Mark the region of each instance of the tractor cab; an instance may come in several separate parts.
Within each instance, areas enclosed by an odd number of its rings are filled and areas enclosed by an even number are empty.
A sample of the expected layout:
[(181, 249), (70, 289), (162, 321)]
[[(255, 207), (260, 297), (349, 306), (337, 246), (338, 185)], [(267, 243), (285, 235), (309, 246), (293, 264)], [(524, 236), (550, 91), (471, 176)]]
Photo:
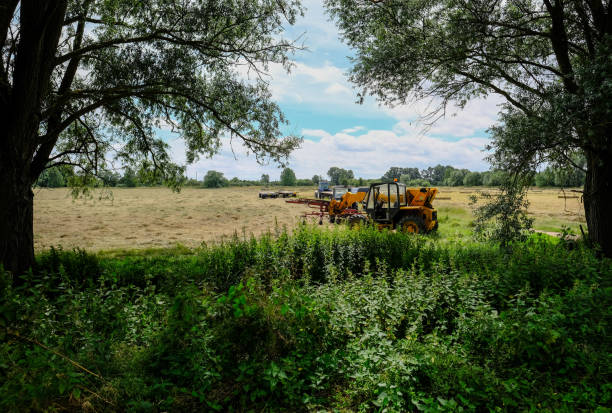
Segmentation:
[(366, 211), (371, 218), (378, 222), (383, 222), (390, 223), (394, 222), (394, 218), (403, 206), (407, 206), (406, 187), (404, 184), (395, 182), (391, 183), (376, 183), (371, 185), (366, 198), (365, 207)]
[(342, 199), (343, 195), (349, 192), (349, 188), (346, 186), (334, 186), (332, 190), (332, 199), (339, 201)]

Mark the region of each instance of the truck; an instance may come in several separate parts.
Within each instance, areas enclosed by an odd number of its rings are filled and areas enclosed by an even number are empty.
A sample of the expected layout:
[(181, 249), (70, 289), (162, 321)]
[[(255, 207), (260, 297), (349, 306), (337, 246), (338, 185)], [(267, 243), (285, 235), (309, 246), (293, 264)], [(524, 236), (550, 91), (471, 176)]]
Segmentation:
[(328, 181), (320, 180), (322, 181), (319, 181), (318, 187), (314, 194), (314, 198), (317, 199), (331, 198), (332, 194), (332, 191), (330, 185)]

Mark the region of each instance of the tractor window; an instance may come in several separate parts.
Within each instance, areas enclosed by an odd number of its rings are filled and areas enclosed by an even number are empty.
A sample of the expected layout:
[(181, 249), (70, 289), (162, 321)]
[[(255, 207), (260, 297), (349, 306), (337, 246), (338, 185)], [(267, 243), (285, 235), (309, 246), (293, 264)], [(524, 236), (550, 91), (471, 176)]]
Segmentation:
[(405, 206), (407, 205), (406, 186), (407, 185), (398, 183), (398, 189), (399, 193), (400, 203), (401, 206)]
[(388, 184), (385, 184), (377, 186), (377, 199), (378, 204), (381, 208), (388, 209), (389, 207), (390, 195), (392, 195), (392, 192), (390, 192), (390, 185)]
[(373, 210), (375, 206), (375, 201), (378, 196), (379, 188), (377, 187), (371, 187), (373, 188), (369, 191), (367, 199), (366, 208), (367, 209)]
[(388, 188), (387, 184), (383, 184), (372, 187), (368, 194), (367, 203), (366, 208), (372, 210), (377, 207), (381, 208), (387, 208), (388, 192)]
[(337, 187), (333, 189), (333, 198), (337, 200), (340, 200), (344, 194), (348, 192), (348, 188), (346, 187)]

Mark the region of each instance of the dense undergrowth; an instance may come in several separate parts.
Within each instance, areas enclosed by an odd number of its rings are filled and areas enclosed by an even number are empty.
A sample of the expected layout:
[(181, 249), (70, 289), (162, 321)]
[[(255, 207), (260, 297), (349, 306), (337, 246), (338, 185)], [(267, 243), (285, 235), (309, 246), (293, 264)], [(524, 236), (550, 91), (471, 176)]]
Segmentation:
[(370, 229), (325, 231), (305, 226), (290, 234), (284, 232), (255, 239), (240, 239), (191, 251), (161, 251), (148, 255), (98, 256), (81, 251), (52, 250), (39, 256), (36, 272), (12, 280), (6, 273), (1, 277), (0, 411), (48, 410), (135, 411), (265, 411), (326, 410), (353, 411), (578, 411), (611, 411), (610, 333), (612, 261), (598, 259), (592, 251), (579, 247), (570, 250), (541, 236), (505, 249), (482, 243), (444, 241)]

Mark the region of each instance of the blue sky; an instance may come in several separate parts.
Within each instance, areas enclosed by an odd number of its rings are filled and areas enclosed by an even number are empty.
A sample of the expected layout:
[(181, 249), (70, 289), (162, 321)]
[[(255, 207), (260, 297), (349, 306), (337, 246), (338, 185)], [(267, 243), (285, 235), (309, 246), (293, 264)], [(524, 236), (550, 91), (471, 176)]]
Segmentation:
[[(392, 108), (380, 105), (370, 97), (361, 105), (355, 104), (357, 91), (345, 76), (350, 68), (351, 50), (341, 42), (336, 26), (327, 16), (320, 0), (304, 0), (305, 16), (299, 19), (296, 25), (287, 27), (285, 38), (300, 39), (308, 50), (300, 51), (293, 56), (295, 64), (289, 74), (279, 65), (271, 65), (268, 71), (268, 81), (274, 98), (290, 122), (285, 132), (303, 136), (305, 142), (290, 156), (289, 165), (299, 178), (311, 178), (314, 174), (325, 175), (331, 165), (353, 170), (356, 176), (367, 178), (379, 178), (391, 166), (423, 168), (441, 163), (481, 171), (488, 169), (483, 150), (488, 140), (486, 129), (496, 121), (500, 99), (495, 97), (470, 102), (464, 110), (450, 108), (449, 114), (429, 129), (417, 121), (426, 111), (426, 102), (420, 102)], [(220, 153), (209, 159), (202, 159), (187, 168), (188, 177), (202, 176), (210, 169), (221, 171), (229, 178), (236, 176), (245, 179), (257, 179), (264, 173), (277, 180), (281, 172), (277, 165), (260, 165), (235, 142), (232, 148), (225, 142)], [(173, 157), (180, 162), (184, 162), (184, 146), (180, 139), (171, 139)]]

